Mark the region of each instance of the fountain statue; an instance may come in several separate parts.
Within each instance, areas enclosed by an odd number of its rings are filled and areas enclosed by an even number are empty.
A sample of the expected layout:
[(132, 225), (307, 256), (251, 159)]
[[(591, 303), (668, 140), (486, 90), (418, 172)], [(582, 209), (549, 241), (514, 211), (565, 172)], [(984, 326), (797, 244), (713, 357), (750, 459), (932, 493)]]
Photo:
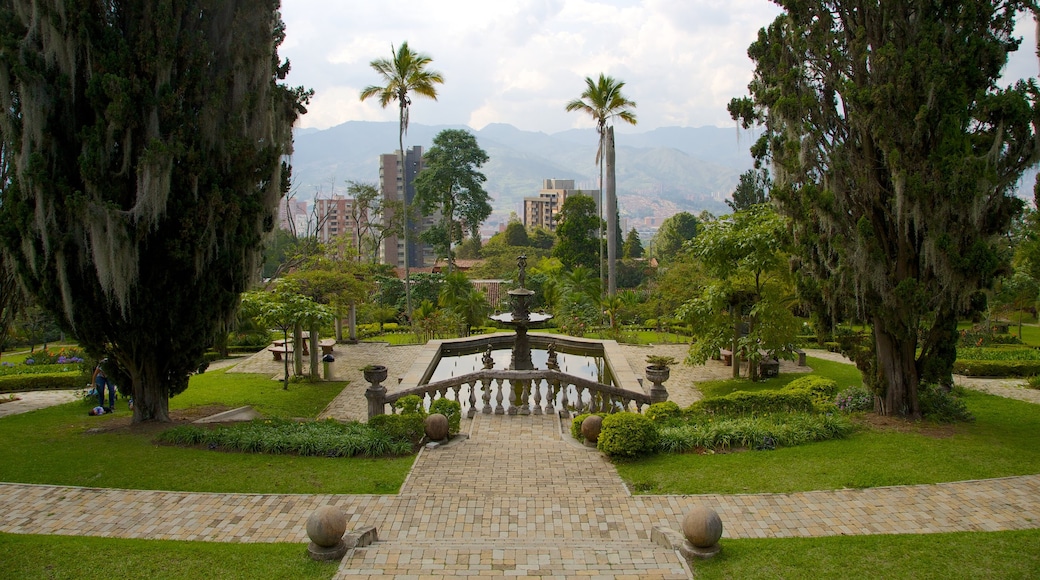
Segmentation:
[(493, 315), (489, 318), (513, 327), (515, 333), (510, 370), (530, 370), (534, 368), (531, 357), (531, 350), (527, 332), (531, 324), (543, 322), (552, 318), (550, 314), (530, 312), (530, 301), (535, 292), (525, 287), (527, 255), (520, 255), (517, 259), (519, 288), (508, 291), (511, 304), (511, 312)]

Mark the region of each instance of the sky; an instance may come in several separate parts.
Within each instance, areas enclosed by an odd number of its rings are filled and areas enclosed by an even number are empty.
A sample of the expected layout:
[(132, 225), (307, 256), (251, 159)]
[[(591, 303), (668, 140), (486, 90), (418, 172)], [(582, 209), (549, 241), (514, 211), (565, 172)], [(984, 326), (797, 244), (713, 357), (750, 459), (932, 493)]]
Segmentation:
[[(637, 127), (617, 126), (617, 132), (646, 131), (665, 126), (735, 126), (725, 108), (731, 98), (745, 95), (754, 68), (745, 51), (762, 27), (769, 25), (781, 9), (765, 0), (449, 0), (282, 0), (282, 15), (288, 29), (279, 55), (292, 61), (288, 83), (315, 89), (315, 96), (298, 126), (324, 129), (349, 121), (398, 121), (396, 102), (383, 110), (376, 99), (360, 102), (360, 89), (382, 81), (368, 63), (375, 58), (388, 58), (402, 41), (433, 58), (430, 68), (441, 72), (446, 82), (438, 87), (438, 101), (414, 97), (410, 121), (427, 125), (465, 125), (478, 130), (491, 123), (507, 123), (523, 130), (551, 133), (594, 126), (587, 114), (565, 112), (566, 102), (579, 97), (586, 87), (583, 79), (604, 73), (626, 83), (622, 94), (636, 103)], [(1005, 72), (1005, 80), (1037, 76), (1037, 58), (1034, 52), (1036, 27), (1031, 18), (1022, 17), (1015, 32), (1025, 41)]]

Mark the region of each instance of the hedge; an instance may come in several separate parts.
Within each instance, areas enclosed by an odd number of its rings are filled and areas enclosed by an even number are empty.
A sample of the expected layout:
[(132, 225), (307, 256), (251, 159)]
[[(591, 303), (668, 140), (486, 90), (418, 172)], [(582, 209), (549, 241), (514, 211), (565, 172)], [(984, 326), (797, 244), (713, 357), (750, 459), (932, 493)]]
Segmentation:
[(84, 388), (83, 375), (78, 371), (73, 372), (62, 372), (43, 374), (39, 374), (0, 376), (0, 393), (22, 392), (27, 391), (58, 390), (80, 389)]
[(1002, 361), (980, 360), (956, 360), (953, 366), (953, 373), (967, 376), (980, 377), (1029, 377), (1040, 373), (1040, 361)]
[(653, 453), (657, 450), (659, 439), (657, 429), (651, 420), (640, 414), (628, 412), (622, 412), (608, 415), (603, 421), (597, 447), (601, 451), (612, 457), (623, 457), (632, 458)]
[(733, 416), (759, 415), (782, 412), (814, 412), (814, 399), (812, 393), (804, 388), (794, 390), (768, 391), (757, 391), (753, 392), (737, 391), (724, 396), (707, 398), (693, 404), (688, 409), (693, 413), (704, 413), (712, 415)]

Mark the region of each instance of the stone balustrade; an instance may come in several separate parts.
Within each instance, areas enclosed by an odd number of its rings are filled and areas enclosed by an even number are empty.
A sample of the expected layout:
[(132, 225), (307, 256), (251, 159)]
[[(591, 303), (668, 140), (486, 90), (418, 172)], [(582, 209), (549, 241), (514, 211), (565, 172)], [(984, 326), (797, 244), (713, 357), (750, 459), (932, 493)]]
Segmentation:
[[(415, 394), (422, 398), (425, 406), (442, 397), (459, 402), (465, 415), (471, 418), (477, 413), (535, 415), (559, 412), (566, 416), (590, 412), (641, 411), (652, 402), (650, 394), (607, 385), (554, 370), (504, 370), (486, 369), (471, 373), (390, 393), (375, 383), (365, 392), (369, 402), (369, 419), (374, 415), (397, 412), (393, 404), (402, 397)], [(663, 400), (668, 399), (665, 391)]]

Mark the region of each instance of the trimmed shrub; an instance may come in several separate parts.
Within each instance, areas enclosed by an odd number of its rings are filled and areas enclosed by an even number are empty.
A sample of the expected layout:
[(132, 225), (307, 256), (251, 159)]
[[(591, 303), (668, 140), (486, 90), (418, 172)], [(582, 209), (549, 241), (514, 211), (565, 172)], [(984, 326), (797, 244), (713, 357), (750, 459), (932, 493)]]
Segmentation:
[(651, 420), (640, 414), (628, 412), (621, 412), (608, 415), (604, 419), (597, 447), (601, 451), (612, 457), (624, 457), (631, 458), (649, 454), (656, 451), (659, 439), (657, 429)]
[(430, 414), (440, 413), (446, 417), (448, 421), (449, 435), (457, 434), (460, 430), (461, 416), (461, 406), (459, 402), (442, 397), (435, 400), (431, 405), (429, 411)]
[(715, 420), (660, 428), (659, 433), (660, 438), (659, 449), (668, 452), (687, 452), (700, 449), (713, 450), (741, 447), (752, 449), (767, 449), (779, 446), (790, 447), (814, 442), (846, 437), (853, 432), (854, 426), (846, 417), (838, 415), (824, 415), (812, 413), (795, 413), (760, 417), (722, 418)]
[(40, 374), (24, 374), (5, 376), (0, 376), (0, 393), (48, 390), (80, 389), (84, 387), (84, 379), (80, 371), (74, 372), (64, 372)]
[(791, 391), (781, 390), (771, 390), (751, 392), (743, 391), (737, 391), (721, 397), (712, 397), (696, 402), (689, 408), (692, 413), (704, 413), (715, 416), (726, 416), (733, 417), (751, 415), (761, 415), (782, 412), (814, 412), (813, 397), (807, 389), (796, 389)]
[(425, 411), (422, 398), (418, 395), (408, 395), (399, 399), (394, 403), (394, 407), (399, 410), (401, 415), (420, 415), (421, 417), (425, 417), (427, 413)]
[(420, 443), (425, 434), (424, 423), (424, 415), (414, 414), (388, 415), (378, 415), (369, 419), (368, 425), (393, 439), (407, 441), (415, 446)]
[[(922, 384), (918, 392), (920, 406), (923, 417), (941, 423), (974, 422), (975, 418), (968, 410), (964, 401), (952, 392), (948, 392), (938, 385)], [(954, 388), (958, 392), (963, 392), (958, 388)]]
[(1003, 361), (981, 360), (956, 360), (953, 366), (953, 373), (967, 376), (986, 377), (1027, 377), (1040, 374), (1040, 361), (1032, 360), (1011, 360)]
[(302, 422), (279, 420), (255, 420), (251, 422), (221, 427), (211, 430), (192, 425), (179, 426), (160, 433), (156, 440), (166, 443), (184, 445), (206, 445), (210, 448), (230, 451), (334, 457), (368, 456), (373, 457), (405, 454), (411, 452), (411, 443), (403, 440), (396, 440), (371, 426), (356, 422), (343, 424), (333, 420)]
[(1040, 389), (1040, 375), (1034, 375), (1029, 377), (1027, 382), (1027, 386), (1032, 389)]
[(850, 386), (837, 394), (834, 400), (834, 404), (842, 411), (847, 412), (864, 411), (873, 409), (874, 403), (874, 396), (869, 390), (861, 386)]
[(797, 392), (804, 391), (810, 394), (818, 410), (828, 410), (834, 403), (834, 398), (838, 392), (838, 388), (837, 384), (834, 380), (815, 375), (806, 375), (793, 380), (780, 390), (784, 392)]
[(650, 405), (644, 414), (647, 418), (656, 423), (669, 423), (682, 418), (683, 413), (681, 408), (673, 401), (666, 401), (657, 403)]

